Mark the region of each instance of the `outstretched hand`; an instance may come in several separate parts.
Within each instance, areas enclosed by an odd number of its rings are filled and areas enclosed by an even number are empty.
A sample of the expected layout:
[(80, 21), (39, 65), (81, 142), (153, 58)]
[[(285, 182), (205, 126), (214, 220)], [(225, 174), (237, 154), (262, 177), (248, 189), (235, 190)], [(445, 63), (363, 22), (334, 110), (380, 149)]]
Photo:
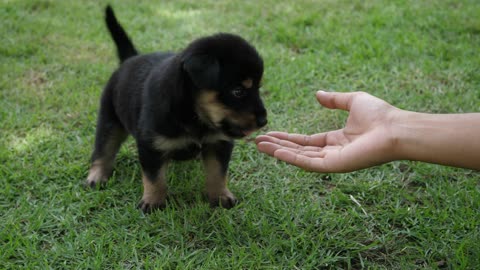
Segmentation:
[(312, 135), (292, 134), (281, 132), (270, 132), (265, 135), (261, 135), (256, 138), (257, 149), (278, 159), (297, 166), (306, 170), (320, 172), (348, 172), (369, 167), (391, 161), (395, 159), (394, 146), (395, 141), (390, 131), (391, 121), (400, 110), (384, 101), (364, 92), (342, 93), (318, 91), (316, 97), (321, 105), (330, 109), (340, 109), (350, 112), (345, 127), (341, 129)]

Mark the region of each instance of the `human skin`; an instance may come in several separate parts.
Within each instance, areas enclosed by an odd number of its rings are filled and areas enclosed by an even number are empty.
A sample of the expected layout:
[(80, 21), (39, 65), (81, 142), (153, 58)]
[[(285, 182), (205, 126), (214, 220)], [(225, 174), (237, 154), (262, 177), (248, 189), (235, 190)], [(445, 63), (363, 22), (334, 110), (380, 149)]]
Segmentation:
[(413, 112), (399, 109), (382, 100), (367, 93), (361, 92), (340, 93), (319, 91), (316, 95), (317, 99), (322, 106), (331, 109), (340, 109), (350, 112), (344, 128), (336, 130), (311, 135), (295, 134), (275, 131), (256, 137), (256, 143), (259, 151), (281, 160), (309, 171), (337, 173), (350, 172), (397, 160), (412, 160), (471, 169), (480, 170), (480, 113), (450, 114), (433, 114)]

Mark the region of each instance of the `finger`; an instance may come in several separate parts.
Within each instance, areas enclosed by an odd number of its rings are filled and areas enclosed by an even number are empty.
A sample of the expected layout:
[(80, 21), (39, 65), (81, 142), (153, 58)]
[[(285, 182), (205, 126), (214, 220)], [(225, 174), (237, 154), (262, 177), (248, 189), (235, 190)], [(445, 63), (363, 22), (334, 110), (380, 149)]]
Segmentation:
[(309, 171), (323, 172), (327, 171), (324, 165), (324, 158), (314, 158), (302, 155), (286, 150), (282, 149), (278, 149), (278, 150), (274, 152), (274, 157), (278, 159), (288, 163)]
[(279, 139), (275, 137), (266, 135), (261, 135), (256, 138), (256, 142), (257, 144), (260, 142), (269, 142), (283, 146), (296, 149), (301, 148), (302, 146), (293, 142), (292, 142), (285, 140)]
[(271, 134), (267, 134), (276, 137), (280, 139), (285, 140), (301, 145), (306, 146), (310, 146), (312, 145), (321, 147), (325, 145), (326, 143), (326, 139), (327, 133), (323, 133), (311, 135), (295, 134), (284, 133), (280, 134), (275, 134), (277, 133)]
[(266, 153), (271, 156), (288, 163), (309, 171), (324, 172), (334, 172), (338, 173), (345, 172), (349, 172), (368, 167), (368, 166), (356, 164), (356, 159), (351, 157), (343, 161), (340, 157), (340, 153), (341, 149), (338, 147), (328, 147), (319, 152), (300, 151), (300, 150), (285, 148), (279, 145), (267, 142), (263, 142), (256, 146), (260, 149), (259, 150)]
[(257, 144), (257, 148), (259, 151), (271, 156), (274, 156), (274, 152), (282, 147), (280, 145), (269, 142), (261, 142)]
[(264, 136), (266, 137), (259, 138), (259, 142), (263, 141), (265, 142), (269, 142), (280, 145), (285, 148), (298, 150), (301, 151), (308, 151), (317, 152), (322, 151), (322, 147), (314, 146), (309, 146), (311, 145), (304, 146), (291, 141), (283, 140), (270, 136)]
[(266, 141), (261, 142), (257, 144), (257, 149), (260, 151), (272, 156), (275, 151), (279, 149), (283, 149), (289, 151), (299, 154), (311, 157), (323, 157), (325, 156), (325, 152), (322, 148), (316, 147), (307, 147), (293, 148), (286, 146), (282, 146), (282, 145)]
[(287, 140), (294, 143), (305, 146), (324, 147), (328, 145), (335, 145), (341, 143), (341, 139), (343, 135), (343, 129), (337, 129), (339, 130), (330, 131), (322, 133), (315, 134), (313, 135), (291, 134), (283, 132), (271, 132), (267, 133), (267, 136), (274, 137), (283, 140)]
[(269, 137), (273, 137), (281, 139), (283, 139), (287, 137), (288, 133), (284, 132), (276, 131), (273, 131), (266, 133), (266, 135), (261, 135), (256, 138), (264, 138), (265, 136)]
[(270, 136), (270, 133), (265, 134), (267, 135), (260, 135), (255, 138), (255, 143), (257, 144), (261, 142), (267, 141), (268, 142), (276, 143), (281, 140), (280, 138), (272, 136)]
[(289, 151), (298, 155), (300, 155), (312, 158), (323, 158), (326, 156), (326, 152), (324, 151), (313, 151), (303, 150), (284, 148), (279, 148), (283, 150)]
[(349, 111), (353, 100), (355, 96), (356, 96), (360, 93), (358, 92), (351, 92), (347, 93), (333, 92), (318, 91), (316, 94), (317, 99), (322, 106), (332, 109), (339, 109)]

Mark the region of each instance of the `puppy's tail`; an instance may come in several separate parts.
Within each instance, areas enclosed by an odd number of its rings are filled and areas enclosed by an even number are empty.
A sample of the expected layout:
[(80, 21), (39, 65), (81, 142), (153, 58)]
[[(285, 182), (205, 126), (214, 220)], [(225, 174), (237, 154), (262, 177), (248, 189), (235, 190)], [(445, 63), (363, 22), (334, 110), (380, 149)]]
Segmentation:
[(117, 47), (117, 53), (121, 64), (127, 59), (133, 56), (138, 55), (138, 52), (134, 46), (132, 42), (123, 28), (119, 23), (116, 18), (113, 10), (110, 5), (107, 5), (105, 12), (105, 19), (107, 26), (114, 41)]

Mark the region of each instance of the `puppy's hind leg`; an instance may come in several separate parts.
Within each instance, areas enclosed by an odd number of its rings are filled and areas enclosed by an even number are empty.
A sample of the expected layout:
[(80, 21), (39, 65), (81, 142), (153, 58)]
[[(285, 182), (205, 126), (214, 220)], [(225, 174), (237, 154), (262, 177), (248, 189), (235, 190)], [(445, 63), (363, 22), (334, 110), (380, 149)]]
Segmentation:
[(211, 207), (220, 206), (228, 209), (234, 207), (237, 203), (237, 199), (227, 187), (227, 174), (228, 166), (233, 148), (233, 143), (226, 141), (220, 141), (214, 144), (209, 144), (203, 145), (202, 155), (203, 163), (206, 173), (206, 189), (210, 204)]
[(129, 135), (125, 130), (115, 114), (113, 106), (110, 100), (104, 97), (102, 100), (98, 117), (94, 150), (91, 159), (91, 165), (85, 185), (93, 188), (97, 186), (101, 186), (105, 184), (112, 173), (115, 157), (121, 145), (127, 137)]

